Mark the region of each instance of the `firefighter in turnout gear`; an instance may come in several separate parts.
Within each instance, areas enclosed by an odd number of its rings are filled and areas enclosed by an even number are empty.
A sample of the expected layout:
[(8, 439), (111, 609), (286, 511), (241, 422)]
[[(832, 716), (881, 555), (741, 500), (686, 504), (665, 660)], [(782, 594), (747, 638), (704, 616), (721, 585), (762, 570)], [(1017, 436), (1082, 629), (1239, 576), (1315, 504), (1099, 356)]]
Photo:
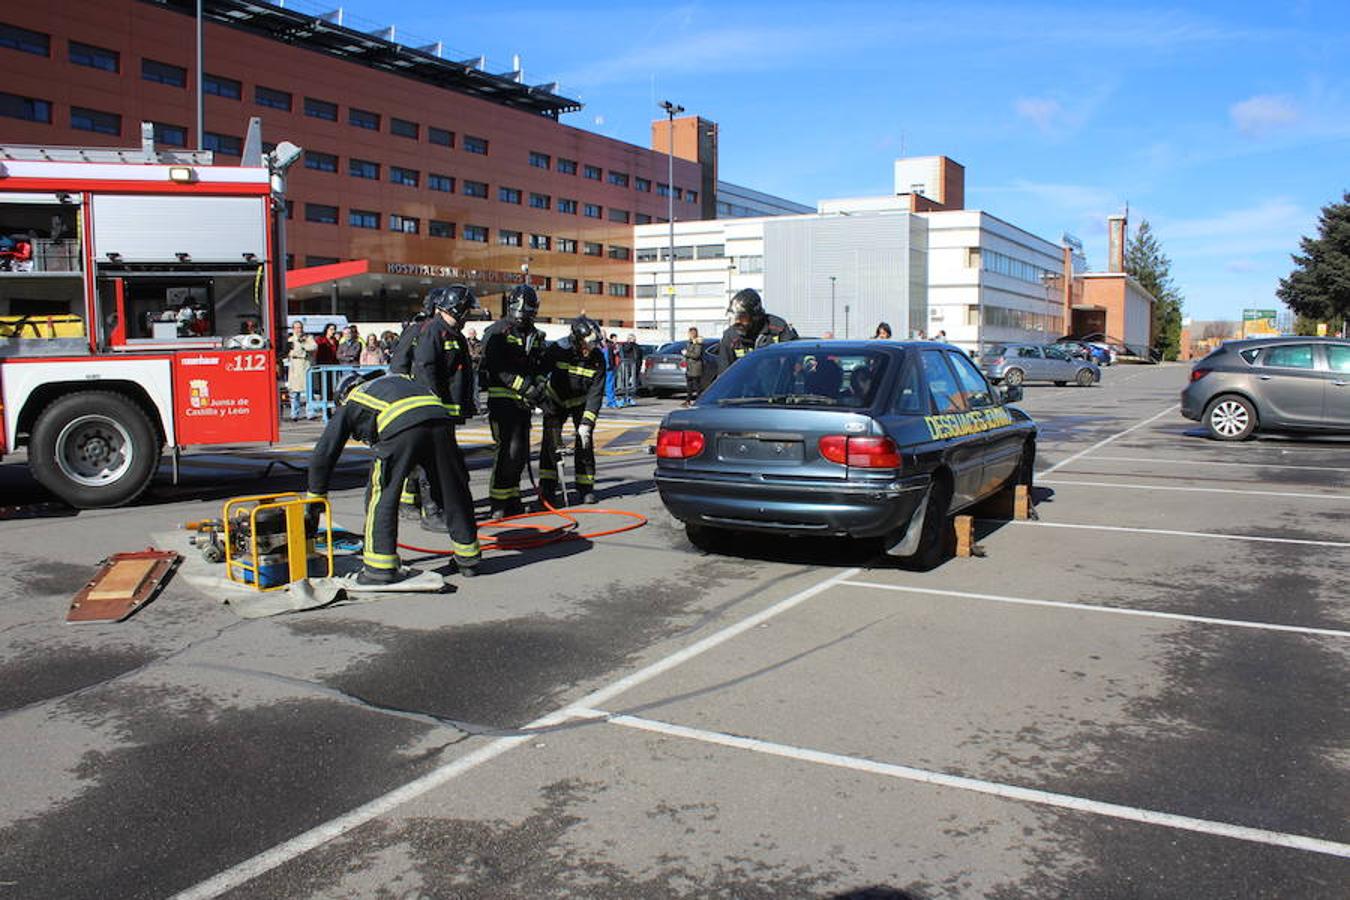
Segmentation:
[[(414, 353), (424, 328), (434, 315), (434, 298), (431, 291), (424, 298), (423, 306), (403, 327), (390, 355), (388, 371), (394, 374), (411, 375)], [(420, 469), (415, 469), (401, 489), (399, 512), (401, 519), (416, 520), (421, 519), (421, 486), (423, 481)]]
[(719, 375), (752, 350), (775, 343), (797, 340), (799, 335), (784, 319), (765, 313), (761, 297), (755, 290), (746, 288), (736, 292), (727, 311), (733, 323), (725, 330), (718, 348), (720, 359)]
[(455, 451), (451, 415), (440, 399), (405, 375), (384, 375), (358, 384), (339, 400), (340, 408), (327, 425), (314, 450), (308, 472), (309, 496), (326, 496), (335, 467), (349, 438), (367, 442), (375, 452), (365, 498), (363, 568), (357, 582), (371, 585), (397, 583), (410, 575), (401, 568), (397, 551), (399, 487), (414, 466), (421, 466), (429, 473), (431, 482), (441, 490), (439, 501), (446, 511), (454, 558), (462, 575), (472, 576), (481, 557), (471, 505), (464, 503), (456, 488), (464, 474), (454, 470)]
[(540, 500), (556, 506), (559, 483), (558, 461), (564, 421), (570, 418), (575, 431), (574, 461), (576, 490), (582, 503), (593, 504), (597, 501), (594, 491), (596, 469), (593, 434), (604, 393), (604, 362), (598, 347), (602, 334), (599, 325), (583, 316), (571, 321), (569, 345), (560, 341), (548, 349), (545, 358), (549, 379), (543, 406), (543, 433), (540, 453), (539, 484)]
[(533, 324), (539, 310), (539, 299), (534, 289), (526, 284), (514, 288), (508, 297), (506, 317), (492, 326), (485, 341), (483, 363), (487, 383), (489, 421), (495, 444), (494, 460), (490, 478), (491, 517), (497, 519), (523, 512), (519, 482), (528, 460), (532, 409), (543, 401), (548, 382), (544, 365), (545, 335)]

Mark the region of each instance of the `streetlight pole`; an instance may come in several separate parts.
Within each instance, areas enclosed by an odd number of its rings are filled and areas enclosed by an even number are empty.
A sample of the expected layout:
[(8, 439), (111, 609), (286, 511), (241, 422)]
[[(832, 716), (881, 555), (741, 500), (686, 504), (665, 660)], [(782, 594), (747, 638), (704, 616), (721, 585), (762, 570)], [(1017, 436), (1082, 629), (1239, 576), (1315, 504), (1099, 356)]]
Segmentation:
[(669, 299), (670, 327), (669, 338), (672, 342), (676, 340), (675, 305), (674, 208), (673, 147), (674, 142), (673, 121), (675, 116), (686, 111), (683, 107), (666, 100), (661, 105), (668, 115), (668, 181), (667, 185), (669, 240)]
[(203, 17), (202, 0), (197, 0), (196, 7), (196, 66), (195, 77), (196, 99), (196, 150), (201, 151), (204, 147), (204, 109), (203, 86)]
[(835, 332), (836, 322), (835, 322), (836, 276), (829, 276), (831, 288), (831, 336), (833, 337)]

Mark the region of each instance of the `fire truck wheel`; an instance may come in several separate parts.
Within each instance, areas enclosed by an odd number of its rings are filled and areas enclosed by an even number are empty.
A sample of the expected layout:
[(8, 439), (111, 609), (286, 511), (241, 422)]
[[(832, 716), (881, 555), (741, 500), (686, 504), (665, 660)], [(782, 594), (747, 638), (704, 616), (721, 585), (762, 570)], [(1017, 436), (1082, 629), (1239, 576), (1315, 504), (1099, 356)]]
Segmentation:
[(41, 412), (32, 430), (29, 451), (30, 466), (37, 481), (64, 501), (78, 508), (114, 507), (128, 503), (145, 491), (158, 466), (161, 448), (154, 427), (142, 409), (125, 396), (109, 391), (83, 391), (59, 397)]

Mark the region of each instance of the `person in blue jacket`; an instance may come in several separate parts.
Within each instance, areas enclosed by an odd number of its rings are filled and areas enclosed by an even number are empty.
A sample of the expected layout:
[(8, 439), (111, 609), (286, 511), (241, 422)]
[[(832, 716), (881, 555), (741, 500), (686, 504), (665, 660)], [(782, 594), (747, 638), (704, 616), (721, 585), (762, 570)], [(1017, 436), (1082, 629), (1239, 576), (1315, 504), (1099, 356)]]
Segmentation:
[(616, 376), (618, 363), (615, 354), (617, 334), (611, 333), (607, 340), (602, 340), (600, 348), (605, 367), (604, 390), (604, 404), (606, 408), (616, 408), (618, 404), (616, 394)]

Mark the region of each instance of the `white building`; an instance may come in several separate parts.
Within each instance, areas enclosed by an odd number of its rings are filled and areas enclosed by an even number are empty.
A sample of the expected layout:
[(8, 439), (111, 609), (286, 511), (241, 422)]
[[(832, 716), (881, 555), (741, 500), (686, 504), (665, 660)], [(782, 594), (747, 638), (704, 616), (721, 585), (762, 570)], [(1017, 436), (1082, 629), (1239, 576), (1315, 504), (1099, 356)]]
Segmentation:
[(719, 180), (717, 184), (716, 201), (716, 218), (722, 219), (809, 213), (813, 211), (812, 207), (742, 186)]
[(735, 291), (749, 287), (762, 292), (768, 310), (789, 320), (803, 336), (870, 337), (879, 321), (888, 322), (896, 339), (925, 331), (930, 337), (944, 331), (948, 340), (969, 350), (992, 341), (1045, 341), (1063, 335), (1063, 248), (983, 212), (962, 209), (964, 169), (942, 156), (896, 161), (896, 195), (822, 201), (813, 213), (676, 223), (674, 231), (674, 329), (672, 323), (670, 236), (667, 224), (635, 227), (635, 321), (681, 338), (691, 324), (706, 334), (720, 334), (727, 322), (726, 307)]

